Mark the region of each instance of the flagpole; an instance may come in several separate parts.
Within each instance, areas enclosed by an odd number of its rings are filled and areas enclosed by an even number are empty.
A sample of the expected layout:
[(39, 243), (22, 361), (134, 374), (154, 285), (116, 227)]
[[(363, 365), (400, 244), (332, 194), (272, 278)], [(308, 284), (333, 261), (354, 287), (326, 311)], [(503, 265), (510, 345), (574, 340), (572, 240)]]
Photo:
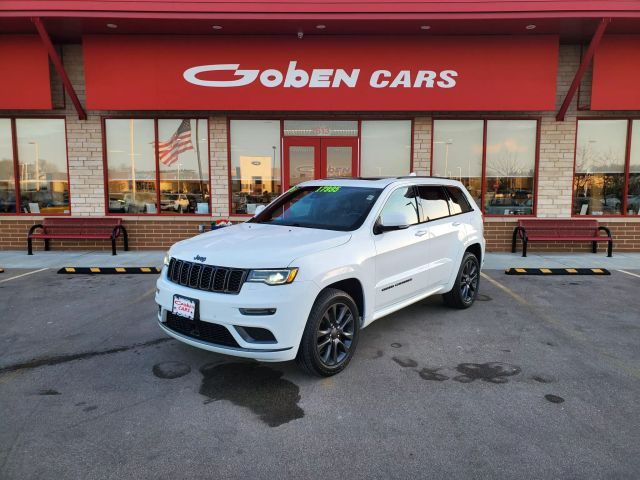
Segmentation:
[(200, 191), (203, 200), (204, 200), (204, 196), (202, 176), (202, 171), (200, 155), (199, 142), (199, 119), (195, 119), (196, 123), (196, 128), (195, 132), (196, 140), (196, 151), (198, 166), (199, 175)]

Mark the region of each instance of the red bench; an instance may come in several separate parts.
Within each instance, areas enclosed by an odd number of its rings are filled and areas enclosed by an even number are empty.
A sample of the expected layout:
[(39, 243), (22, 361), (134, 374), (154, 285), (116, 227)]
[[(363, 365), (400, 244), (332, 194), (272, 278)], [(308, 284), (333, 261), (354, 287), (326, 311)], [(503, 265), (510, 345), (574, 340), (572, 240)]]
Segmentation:
[[(522, 256), (527, 257), (527, 246), (529, 242), (536, 241), (588, 241), (592, 242), (592, 252), (597, 254), (598, 242), (608, 241), (607, 257), (611, 257), (613, 249), (613, 241), (610, 230), (606, 227), (598, 225), (598, 221), (594, 219), (522, 219), (518, 221), (518, 225), (514, 230), (512, 240), (512, 253), (516, 253), (516, 243), (518, 238), (522, 239), (523, 249)], [(601, 236), (599, 231), (604, 231), (607, 236)]]
[[(30, 229), (28, 235), (28, 255), (32, 255), (32, 239), (44, 239), (44, 244), (46, 252), (50, 250), (49, 241), (52, 239), (100, 239), (111, 240), (112, 248), (112, 255), (116, 255), (116, 238), (123, 236), (124, 250), (128, 252), (128, 236), (126, 230), (122, 224), (122, 218), (93, 218), (89, 217), (85, 218), (67, 217), (52, 217), (48, 218), (44, 218), (42, 224), (33, 225)], [(40, 229), (41, 231), (35, 232)]]

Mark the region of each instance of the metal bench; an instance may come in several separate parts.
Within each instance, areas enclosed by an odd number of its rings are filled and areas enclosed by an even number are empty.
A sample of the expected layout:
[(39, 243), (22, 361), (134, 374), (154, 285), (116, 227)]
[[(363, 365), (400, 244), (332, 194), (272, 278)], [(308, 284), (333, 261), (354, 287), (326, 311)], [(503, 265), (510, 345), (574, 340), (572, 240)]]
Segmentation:
[[(529, 242), (542, 241), (588, 241), (592, 242), (592, 252), (597, 254), (598, 242), (608, 242), (607, 256), (612, 258), (613, 244), (613, 240), (610, 230), (606, 227), (598, 225), (598, 221), (593, 219), (522, 219), (518, 221), (518, 225), (514, 230), (512, 240), (512, 253), (516, 253), (516, 242), (519, 237), (522, 241), (523, 248), (522, 253), (523, 258), (527, 256), (527, 247)], [(601, 236), (599, 231), (604, 231), (607, 236)]]
[[(111, 240), (112, 248), (112, 255), (116, 255), (116, 238), (122, 236), (124, 245), (124, 250), (128, 252), (128, 235), (121, 218), (86, 218), (64, 217), (51, 217), (43, 219), (43, 223), (34, 225), (30, 228), (27, 239), (28, 243), (28, 255), (33, 255), (32, 246), (33, 239), (43, 239), (46, 252), (50, 250), (49, 243), (51, 239), (100, 239)], [(40, 229), (41, 231), (35, 232)]]

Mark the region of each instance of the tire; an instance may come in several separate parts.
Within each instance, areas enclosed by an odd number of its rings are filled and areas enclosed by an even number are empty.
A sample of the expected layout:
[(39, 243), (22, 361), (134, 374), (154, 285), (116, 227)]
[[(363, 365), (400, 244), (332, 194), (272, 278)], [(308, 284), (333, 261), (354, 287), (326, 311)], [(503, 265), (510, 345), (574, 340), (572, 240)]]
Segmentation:
[(359, 321), (359, 314), (357, 306), (351, 297), (343, 291), (329, 288), (321, 292), (314, 303), (310, 313), (303, 333), (296, 360), (299, 366), (312, 375), (327, 377), (334, 375), (345, 369), (351, 360), (355, 351), (359, 337), (360, 328)]
[(478, 294), (480, 279), (480, 267), (478, 259), (473, 253), (465, 252), (458, 272), (452, 290), (442, 295), (445, 304), (453, 308), (464, 309), (469, 308), (474, 302)]

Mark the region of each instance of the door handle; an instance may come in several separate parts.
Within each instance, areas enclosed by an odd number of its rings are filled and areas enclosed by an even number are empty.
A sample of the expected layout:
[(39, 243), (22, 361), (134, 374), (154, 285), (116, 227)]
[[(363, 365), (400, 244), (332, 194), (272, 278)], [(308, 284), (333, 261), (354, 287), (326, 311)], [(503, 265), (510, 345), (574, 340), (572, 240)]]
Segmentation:
[(425, 230), (421, 230), (416, 232), (415, 231), (415, 235), (420, 237), (426, 234), (428, 232)]
[(454, 222), (452, 225), (456, 227), (461, 225), (461, 222)]

